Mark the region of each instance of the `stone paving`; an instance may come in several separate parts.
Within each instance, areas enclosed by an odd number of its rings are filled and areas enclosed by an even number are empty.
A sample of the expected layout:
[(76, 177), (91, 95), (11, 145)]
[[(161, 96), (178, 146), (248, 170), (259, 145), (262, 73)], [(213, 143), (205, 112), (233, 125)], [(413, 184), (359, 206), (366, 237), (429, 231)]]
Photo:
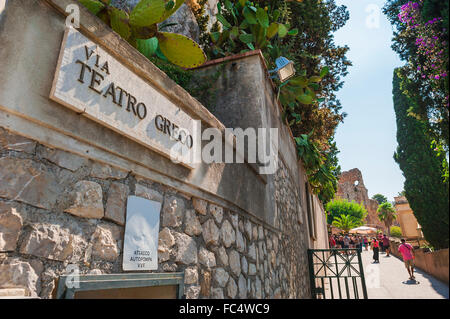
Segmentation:
[(380, 253), (379, 264), (372, 264), (372, 256), (373, 254), (371, 250), (367, 251), (363, 251), (362, 256), (368, 294), (369, 299), (449, 299), (449, 286), (427, 274), (419, 269), (415, 269), (415, 273), (416, 281), (409, 280), (409, 276), (402, 260), (394, 256), (386, 257), (386, 253)]

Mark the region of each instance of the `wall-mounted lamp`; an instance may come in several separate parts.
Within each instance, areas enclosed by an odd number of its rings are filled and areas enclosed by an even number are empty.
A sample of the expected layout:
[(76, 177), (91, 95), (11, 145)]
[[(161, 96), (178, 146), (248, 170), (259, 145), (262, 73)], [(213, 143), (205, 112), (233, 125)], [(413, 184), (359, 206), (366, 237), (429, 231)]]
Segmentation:
[(277, 76), (281, 82), (284, 82), (290, 78), (295, 74), (294, 62), (287, 59), (288, 58), (282, 57), (280, 57), (276, 59), (275, 63), (277, 67), (274, 69), (269, 71), (269, 73), (274, 73), (276, 71), (277, 75), (272, 75), (271, 78), (275, 78)]

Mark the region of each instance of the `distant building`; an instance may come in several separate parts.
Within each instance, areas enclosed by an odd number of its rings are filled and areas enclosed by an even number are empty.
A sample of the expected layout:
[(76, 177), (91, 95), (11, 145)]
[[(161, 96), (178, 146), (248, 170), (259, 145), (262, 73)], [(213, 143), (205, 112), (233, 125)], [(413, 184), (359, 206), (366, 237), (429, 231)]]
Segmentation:
[(409, 239), (413, 239), (422, 238), (423, 236), (420, 225), (415, 217), (411, 208), (405, 196), (399, 196), (394, 198), (395, 200), (395, 208), (397, 212), (397, 220), (400, 224), (403, 236)]

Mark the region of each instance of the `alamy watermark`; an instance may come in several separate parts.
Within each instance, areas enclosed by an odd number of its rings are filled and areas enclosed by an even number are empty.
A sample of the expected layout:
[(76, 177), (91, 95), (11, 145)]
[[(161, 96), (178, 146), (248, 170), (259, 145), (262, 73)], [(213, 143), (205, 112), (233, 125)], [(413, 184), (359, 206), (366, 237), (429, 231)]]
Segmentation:
[[(243, 163), (245, 162), (258, 165), (259, 174), (273, 174), (277, 171), (278, 155), (278, 128), (246, 128), (245, 130), (241, 128), (227, 128), (223, 131), (216, 128), (207, 128), (201, 132), (201, 121), (195, 120), (192, 135), (182, 129), (178, 129), (175, 136), (170, 132), (169, 136), (177, 141), (171, 148), (170, 156), (172, 161), (176, 163), (184, 162), (193, 164), (202, 163), (210, 164), (215, 163)], [(193, 143), (186, 143), (182, 136), (191, 136)]]

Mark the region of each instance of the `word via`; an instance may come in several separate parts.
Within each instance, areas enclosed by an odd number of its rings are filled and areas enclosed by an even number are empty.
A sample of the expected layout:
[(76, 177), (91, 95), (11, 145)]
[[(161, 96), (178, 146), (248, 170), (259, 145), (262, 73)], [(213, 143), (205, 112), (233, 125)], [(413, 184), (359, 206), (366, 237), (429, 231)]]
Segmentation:
[[(141, 120), (145, 118), (147, 114), (147, 106), (142, 102), (138, 102), (136, 98), (130, 93), (118, 86), (113, 82), (110, 83), (104, 91), (98, 88), (105, 79), (105, 76), (110, 74), (108, 61), (105, 61), (100, 67), (100, 57), (98, 54), (93, 56), (95, 50), (90, 49), (85, 45), (86, 63), (78, 59), (75, 63), (80, 65), (80, 71), (78, 81), (83, 84), (85, 83), (85, 77), (86, 71), (90, 73), (89, 86), (87, 87), (105, 98), (111, 97), (113, 103), (120, 107), (123, 107), (125, 101), (126, 111), (131, 112)], [(88, 63), (92, 56), (95, 58), (95, 66), (97, 70), (93, 67), (89, 66)]]

